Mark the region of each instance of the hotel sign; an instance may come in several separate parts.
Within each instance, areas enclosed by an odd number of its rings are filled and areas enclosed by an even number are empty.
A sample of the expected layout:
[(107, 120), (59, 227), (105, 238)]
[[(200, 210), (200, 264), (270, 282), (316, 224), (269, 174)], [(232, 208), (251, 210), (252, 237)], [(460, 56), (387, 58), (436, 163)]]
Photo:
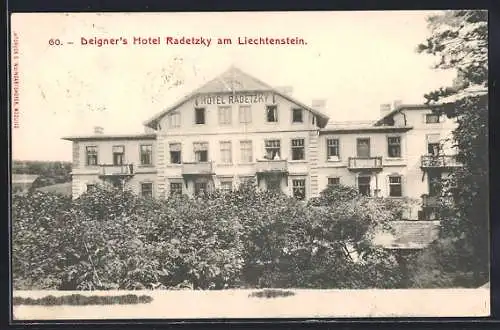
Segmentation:
[(233, 93), (235, 94), (223, 95), (206, 95), (197, 97), (196, 102), (197, 105), (222, 105), (243, 104), (266, 103), (269, 101), (269, 93)]

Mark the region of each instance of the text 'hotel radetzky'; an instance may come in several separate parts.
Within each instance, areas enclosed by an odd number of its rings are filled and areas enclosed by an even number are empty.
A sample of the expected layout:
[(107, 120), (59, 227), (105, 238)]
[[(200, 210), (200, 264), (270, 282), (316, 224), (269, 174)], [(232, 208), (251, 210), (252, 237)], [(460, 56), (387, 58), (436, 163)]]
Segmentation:
[(232, 66), (228, 71), (196, 90), (172, 106), (145, 122), (146, 133), (135, 135), (105, 135), (98, 127), (93, 135), (63, 138), (73, 142), (72, 192), (75, 198), (98, 183), (107, 182), (117, 186), (129, 188), (144, 196), (164, 197), (174, 194), (196, 194), (214, 189), (230, 190), (245, 180), (253, 177), (261, 189), (278, 189), (299, 199), (307, 199), (320, 193), (329, 184), (355, 185), (361, 193), (372, 196), (409, 197), (417, 199), (422, 203), (407, 216), (412, 220), (431, 220), (439, 191), (437, 183), (450, 167), (456, 166), (452, 148), (445, 142), (455, 125), (450, 119), (434, 114), (429, 106), (421, 105), (389, 104), (381, 106), (379, 120), (369, 123), (329, 123), (329, 118), (323, 112), (325, 102), (314, 100), (310, 106), (293, 99), (289, 89), (276, 89)]

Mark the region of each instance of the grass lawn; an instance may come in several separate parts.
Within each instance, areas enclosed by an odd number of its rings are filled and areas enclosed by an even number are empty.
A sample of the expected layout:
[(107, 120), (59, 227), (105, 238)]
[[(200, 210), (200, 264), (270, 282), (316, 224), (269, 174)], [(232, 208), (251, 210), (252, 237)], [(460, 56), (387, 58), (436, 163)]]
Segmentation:
[(66, 196), (71, 196), (72, 194), (72, 183), (70, 182), (64, 182), (66, 183), (61, 183), (43, 187), (37, 188), (37, 190), (45, 192), (56, 193), (62, 194)]
[(80, 306), (13, 306), (14, 320), (71, 319), (130, 319), (143, 318), (170, 319), (193, 318), (314, 318), (337, 317), (435, 317), (486, 316), (490, 315), (490, 294), (488, 288), (472, 289), (390, 290), (314, 290), (298, 289), (286, 290), (295, 293), (281, 296), (256, 295), (252, 293), (263, 290), (179, 291), (93, 291), (89, 292), (73, 291), (14, 291), (13, 296), (20, 297), (41, 298), (49, 295), (58, 296), (71, 294), (96, 295), (118, 295), (131, 294), (152, 296), (153, 300), (149, 303), (132, 305)]

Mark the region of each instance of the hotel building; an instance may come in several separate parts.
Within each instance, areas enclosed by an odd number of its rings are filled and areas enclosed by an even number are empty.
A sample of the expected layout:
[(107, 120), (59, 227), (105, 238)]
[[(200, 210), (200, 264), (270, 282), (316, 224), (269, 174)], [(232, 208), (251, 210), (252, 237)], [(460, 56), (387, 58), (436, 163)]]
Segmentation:
[(432, 220), (439, 190), (438, 180), (452, 167), (459, 166), (455, 161), (453, 149), (448, 141), (455, 124), (452, 120), (435, 114), (429, 106), (397, 103), (381, 105), (379, 119), (373, 122), (333, 122), (324, 112), (326, 105), (324, 101), (316, 100), (307, 105), (295, 99), (291, 94), (291, 88), (274, 88), (232, 66), (225, 72), (189, 94), (170, 107), (144, 122), (145, 133), (132, 135), (107, 135), (98, 127), (92, 135), (64, 137), (73, 143), (72, 193), (75, 198), (96, 184), (104, 182), (132, 190), (141, 195), (164, 198), (172, 194), (194, 194), (215, 189), (230, 190), (249, 178), (254, 178), (261, 189), (278, 189), (299, 199), (307, 199), (317, 195), (330, 184), (343, 184), (357, 187), (361, 193), (372, 196), (409, 197), (419, 201), (419, 205), (407, 213), (408, 220)]

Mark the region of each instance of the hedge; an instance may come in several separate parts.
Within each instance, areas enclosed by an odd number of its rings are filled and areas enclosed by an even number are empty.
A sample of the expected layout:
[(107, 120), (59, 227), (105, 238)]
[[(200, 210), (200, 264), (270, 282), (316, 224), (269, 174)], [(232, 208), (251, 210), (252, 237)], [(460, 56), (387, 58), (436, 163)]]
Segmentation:
[(399, 217), (401, 206), (383, 198), (371, 199), (361, 196), (356, 191), (349, 191), (348, 198), (341, 198), (349, 188), (330, 186), (318, 198), (306, 203), (278, 193), (258, 190), (251, 182), (231, 193), (216, 192), (199, 198), (176, 197), (163, 200), (142, 198), (131, 193), (100, 187), (73, 200), (67, 197), (36, 191), (26, 195), (13, 196), (12, 218), (13, 246), (12, 257), (14, 288), (19, 289), (49, 289), (72, 290), (115, 289), (172, 289), (189, 288), (198, 289), (251, 288), (380, 288), (399, 287), (402, 281), (395, 256), (390, 252), (371, 245), (371, 236), (378, 228)]

